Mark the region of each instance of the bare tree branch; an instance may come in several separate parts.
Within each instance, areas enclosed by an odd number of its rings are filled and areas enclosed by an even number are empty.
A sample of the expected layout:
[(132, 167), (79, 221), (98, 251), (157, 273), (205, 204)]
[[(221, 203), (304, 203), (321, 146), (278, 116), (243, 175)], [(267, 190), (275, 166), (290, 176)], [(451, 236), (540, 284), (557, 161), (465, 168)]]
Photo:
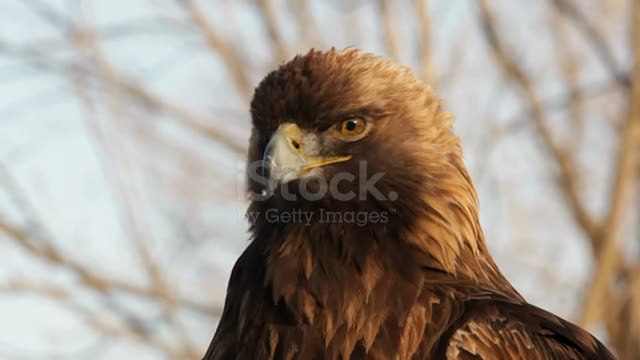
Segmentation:
[[(183, 344), (183, 349), (188, 349), (190, 345), (184, 328), (176, 314), (176, 301), (150, 249), (152, 236), (145, 219), (143, 208), (143, 199), (131, 179), (135, 179), (136, 170), (129, 160), (131, 156), (126, 154), (128, 148), (120, 136), (110, 136), (100, 129), (100, 125), (94, 115), (96, 111), (91, 98), (87, 96), (88, 90), (86, 86), (79, 85), (79, 94), (85, 101), (88, 112), (88, 118), (99, 139), (105, 154), (111, 159), (115, 179), (114, 184), (122, 202), (125, 214), (124, 218), (131, 232), (132, 238), (144, 268), (151, 281), (151, 285), (162, 298), (166, 299), (165, 306), (168, 318), (174, 327)], [(91, 52), (106, 82), (108, 102), (113, 114), (115, 121), (111, 122), (119, 134), (123, 135), (121, 123), (125, 117), (121, 110), (120, 102), (113, 89), (117, 87), (110, 69), (107, 65), (96, 41), (90, 30), (83, 24), (74, 31), (74, 41), (77, 45), (81, 53)], [(75, 21), (82, 21), (80, 16)], [(86, 81), (81, 83), (86, 85)], [(127, 179), (123, 174), (127, 174)]]
[[(503, 70), (522, 90), (531, 108), (531, 116), (544, 144), (560, 168), (561, 184), (575, 219), (588, 236), (595, 256), (599, 263), (598, 271), (591, 287), (591, 294), (588, 298), (585, 310), (589, 315), (585, 324), (601, 317), (598, 306), (602, 306), (605, 300), (610, 303), (618, 301), (609, 291), (609, 283), (611, 276), (624, 266), (620, 251), (616, 244), (616, 240), (620, 230), (621, 220), (621, 214), (624, 210), (625, 206), (624, 200), (627, 192), (627, 183), (630, 175), (627, 167), (629, 162), (627, 157), (629, 146), (625, 145), (621, 150), (616, 183), (612, 196), (612, 200), (605, 225), (600, 225), (588, 215), (579, 198), (571, 159), (566, 151), (557, 146), (547, 125), (542, 107), (533, 89), (533, 85), (526, 74), (504, 48), (499, 38), (492, 15), (485, 0), (479, 1), (481, 20), (487, 41), (491, 48), (493, 57)], [(620, 325), (615, 323), (607, 323), (610, 333), (615, 333)]]
[[(228, 148), (233, 152), (239, 155), (244, 155), (245, 147), (230, 139), (228, 135), (221, 133), (219, 129), (206, 125), (209, 121), (201, 118), (181, 106), (170, 102), (152, 93), (136, 82), (126, 78), (117, 73), (115, 69), (111, 68), (114, 83), (134, 99), (151, 111), (156, 111), (170, 115), (179, 121), (182, 125), (211, 140)], [(67, 73), (72, 76), (80, 72), (97, 77), (101, 76), (86, 65), (74, 62), (57, 63), (46, 59), (48, 55), (39, 49), (28, 47), (20, 47), (0, 41), (0, 51), (26, 59), (29, 64), (40, 69), (57, 72)]]
[(619, 249), (619, 244), (625, 212), (630, 206), (632, 199), (632, 188), (637, 175), (640, 150), (640, 6), (634, 2), (632, 17), (632, 29), (633, 71), (628, 113), (625, 128), (619, 153), (615, 180), (612, 191), (611, 202), (603, 232), (603, 243), (597, 267), (588, 291), (582, 314), (581, 323), (586, 326), (593, 324), (602, 315), (603, 301), (609, 286), (612, 277), (620, 266), (621, 255)]
[(612, 51), (608, 46), (607, 42), (597, 29), (595, 25), (589, 22), (584, 14), (568, 0), (552, 0), (552, 4), (563, 14), (573, 21), (576, 26), (584, 35), (587, 40), (587, 44), (592, 47), (600, 60), (610, 74), (612, 78), (616, 79), (617, 83), (624, 87), (629, 88), (630, 84), (629, 80), (622, 72), (617, 64)]
[(558, 166), (560, 173), (560, 185), (563, 190), (576, 221), (592, 241), (593, 245), (597, 247), (599, 239), (598, 224), (588, 213), (580, 201), (576, 177), (570, 155), (556, 144), (551, 131), (547, 126), (543, 109), (539, 100), (533, 89), (533, 85), (526, 74), (517, 64), (513, 58), (505, 49), (499, 37), (495, 27), (495, 21), (485, 0), (480, 0), (478, 4), (480, 9), (480, 18), (485, 37), (492, 51), (491, 53), (496, 61), (507, 75), (517, 84), (527, 100), (535, 126), (545, 146)]
[[(158, 299), (160, 295), (155, 290), (142, 287), (115, 279), (105, 277), (87, 268), (77, 261), (68, 256), (64, 255), (51, 245), (39, 245), (42, 244), (50, 244), (50, 241), (39, 241), (32, 239), (28, 232), (21, 228), (0, 219), (0, 232), (13, 239), (15, 243), (29, 254), (46, 261), (48, 263), (59, 266), (76, 274), (80, 283), (90, 289), (103, 293), (111, 291), (118, 291), (146, 298), (151, 300)], [(188, 299), (182, 297), (177, 299), (180, 306), (203, 315), (214, 316), (221, 314), (221, 309), (218, 307), (213, 307)]]
[(112, 321), (105, 321), (103, 315), (75, 301), (72, 293), (66, 289), (56, 285), (33, 282), (21, 279), (16, 279), (0, 284), (0, 293), (24, 295), (34, 295), (47, 299), (67, 308), (80, 316), (85, 320), (87, 324), (102, 333), (117, 337), (121, 337), (141, 343), (155, 349), (160, 349), (170, 354), (175, 354), (182, 353), (175, 349), (173, 345), (165, 341), (160, 340), (142, 327), (129, 326), (127, 327), (114, 325)]

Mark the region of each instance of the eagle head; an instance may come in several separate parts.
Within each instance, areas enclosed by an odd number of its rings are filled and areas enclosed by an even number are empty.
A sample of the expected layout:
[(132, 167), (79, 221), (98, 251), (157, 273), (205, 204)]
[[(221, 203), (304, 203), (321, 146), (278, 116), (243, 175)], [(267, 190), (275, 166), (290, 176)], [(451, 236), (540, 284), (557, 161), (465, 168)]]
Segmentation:
[(253, 127), (247, 168), (249, 192), (254, 203), (249, 211), (269, 208), (344, 211), (393, 211), (408, 214), (416, 212), (425, 196), (443, 191), (439, 185), (450, 186), (452, 174), (466, 181), (457, 138), (451, 131), (452, 117), (441, 109), (440, 101), (434, 97), (429, 87), (417, 79), (408, 68), (399, 66), (386, 59), (354, 49), (322, 51), (314, 50), (290, 60), (266, 76), (256, 89), (251, 105)]

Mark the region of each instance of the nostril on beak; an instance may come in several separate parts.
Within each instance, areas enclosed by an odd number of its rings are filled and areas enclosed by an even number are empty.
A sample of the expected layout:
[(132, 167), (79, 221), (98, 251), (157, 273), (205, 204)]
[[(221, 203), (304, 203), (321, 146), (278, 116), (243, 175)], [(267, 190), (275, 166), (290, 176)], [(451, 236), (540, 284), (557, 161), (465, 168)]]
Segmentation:
[(297, 141), (293, 140), (291, 140), (291, 143), (294, 148), (299, 151), (300, 149), (301, 151), (301, 146)]

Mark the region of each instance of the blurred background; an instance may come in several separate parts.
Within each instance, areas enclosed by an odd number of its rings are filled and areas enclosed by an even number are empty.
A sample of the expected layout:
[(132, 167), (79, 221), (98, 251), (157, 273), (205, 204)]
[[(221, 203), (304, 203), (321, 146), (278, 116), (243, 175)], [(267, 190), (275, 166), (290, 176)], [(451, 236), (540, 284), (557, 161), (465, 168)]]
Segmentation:
[(410, 67), (444, 99), (445, 107), (456, 116), (455, 130), (462, 139), (466, 161), (479, 192), (483, 225), (491, 251), (504, 272), (529, 301), (589, 328), (623, 359), (640, 359), (640, 7), (632, 0), (407, 0), (387, 1), (235, 0), (197, 1), (153, 0), (124, 1), (3, 0), (0, 4), (0, 359), (199, 359), (210, 341), (220, 314), (230, 270), (247, 243), (242, 173), (250, 128), (248, 102), (259, 80), (285, 59), (310, 49), (355, 46), (393, 59)]

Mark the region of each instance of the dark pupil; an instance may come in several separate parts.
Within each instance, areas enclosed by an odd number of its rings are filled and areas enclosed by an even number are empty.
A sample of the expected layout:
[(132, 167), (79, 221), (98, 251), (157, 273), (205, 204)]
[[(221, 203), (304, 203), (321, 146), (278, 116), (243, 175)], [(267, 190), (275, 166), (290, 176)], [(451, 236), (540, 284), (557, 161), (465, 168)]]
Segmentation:
[(356, 121), (348, 121), (346, 124), (346, 128), (348, 131), (352, 131), (356, 129), (357, 124)]

